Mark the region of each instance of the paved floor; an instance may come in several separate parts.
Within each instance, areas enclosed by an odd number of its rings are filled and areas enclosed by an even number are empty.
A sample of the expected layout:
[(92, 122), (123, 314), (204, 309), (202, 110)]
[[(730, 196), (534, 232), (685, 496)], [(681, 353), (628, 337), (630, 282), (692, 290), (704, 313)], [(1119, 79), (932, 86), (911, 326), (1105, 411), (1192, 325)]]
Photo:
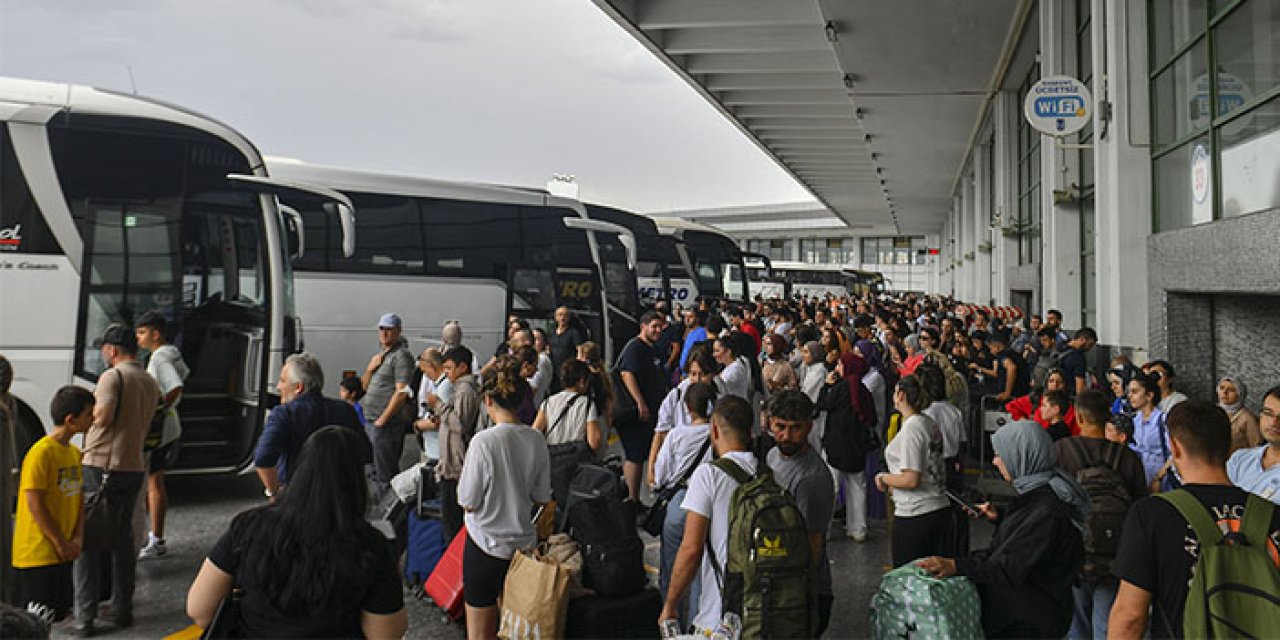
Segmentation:
[[(226, 527), (234, 515), (263, 501), (260, 485), (255, 476), (179, 477), (169, 479), (171, 502), (168, 530), (168, 553), (165, 557), (139, 562), (134, 627), (108, 637), (158, 638), (185, 629), (191, 624), (185, 613), (185, 594), (206, 553)], [(830, 555), (836, 593), (831, 628), (826, 638), (868, 637), (868, 604), (889, 562), (888, 544), (883, 521), (873, 521), (872, 539), (860, 544), (838, 535), (830, 543)], [(410, 619), (409, 638), (464, 638), (462, 626), (443, 623), (437, 610), (405, 592)], [(656, 566), (657, 552), (656, 543), (650, 543), (649, 563)], [(54, 629), (54, 637), (66, 637), (61, 629)], [(637, 625), (651, 622), (637, 620)]]

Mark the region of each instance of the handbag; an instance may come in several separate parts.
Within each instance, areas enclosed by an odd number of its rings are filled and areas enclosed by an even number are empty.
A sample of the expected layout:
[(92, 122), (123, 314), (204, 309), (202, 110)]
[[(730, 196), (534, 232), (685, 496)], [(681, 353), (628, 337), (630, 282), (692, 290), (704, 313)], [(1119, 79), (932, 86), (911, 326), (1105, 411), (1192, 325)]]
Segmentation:
[(208, 627), (202, 630), (199, 640), (208, 640), (241, 637), (243, 631), (240, 626), (240, 611), (243, 594), (243, 588), (233, 586), (232, 591), (221, 600)]
[[(113, 548), (118, 528), (114, 520), (110, 487), (111, 473), (104, 465), (102, 479), (97, 492), (88, 495), (84, 498), (83, 515), (84, 522), (83, 551), (88, 552), (106, 551)], [(119, 418), (121, 401), (117, 400), (112, 425), (115, 428)], [(107, 465), (109, 465), (113, 454), (114, 439), (108, 441)], [(120, 395), (123, 399), (124, 377), (117, 370), (120, 380)]]
[(652, 536), (661, 536), (670, 503), (678, 492), (685, 486), (692, 474), (706, 454), (711, 444), (709, 433), (707, 438), (692, 461), (682, 473), (678, 481), (659, 490), (652, 505), (647, 510), (640, 526)]
[[(586, 441), (582, 439), (548, 446), (550, 474), (553, 496), (559, 504), (565, 504), (572, 479), (581, 464), (595, 459), (595, 453)], [(561, 423), (577, 401), (585, 396), (576, 395), (569, 401), (556, 419), (547, 430), (545, 436), (549, 437)]]

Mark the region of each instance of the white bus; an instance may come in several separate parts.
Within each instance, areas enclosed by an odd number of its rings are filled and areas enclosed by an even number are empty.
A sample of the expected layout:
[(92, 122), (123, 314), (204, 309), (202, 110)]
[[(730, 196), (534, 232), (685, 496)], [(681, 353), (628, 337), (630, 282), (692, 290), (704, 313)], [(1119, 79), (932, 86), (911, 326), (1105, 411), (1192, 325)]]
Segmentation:
[(774, 261), (767, 266), (754, 261), (747, 264), (748, 280), (752, 293), (761, 295), (764, 299), (800, 297), (813, 298), (823, 298), (829, 295), (840, 297), (851, 295), (879, 294), (885, 291), (884, 278), (880, 273), (854, 270), (841, 267), (789, 261)]
[(585, 204), (588, 214), (591, 218), (611, 222), (628, 228), (635, 237), (637, 246), (637, 263), (636, 270), (638, 290), (642, 304), (651, 305), (660, 300), (665, 300), (672, 304), (691, 305), (696, 298), (694, 284), (683, 264), (674, 238), (661, 232), (651, 217), (601, 205)]
[(690, 299), (706, 298), (715, 301), (726, 299), (731, 301), (746, 302), (750, 300), (748, 289), (743, 280), (745, 269), (744, 257), (758, 255), (743, 252), (732, 238), (723, 232), (710, 226), (670, 217), (654, 217), (659, 232), (673, 239), (685, 272), (692, 275)]
[(156, 101), (92, 88), (13, 79), (0, 79), (0, 299), (0, 351), (14, 364), (19, 456), (50, 427), (47, 408), (54, 391), (68, 383), (92, 386), (105, 367), (92, 343), (111, 322), (130, 323), (143, 312), (154, 310), (167, 315), (190, 371), (181, 408), (184, 432), (177, 468), (188, 471), (233, 471), (248, 465), (265, 411), (277, 401), (274, 383), (284, 356), (296, 349), (296, 330), (283, 224), (274, 198), (251, 183), (265, 176), (262, 158), (250, 142), (231, 128), (204, 116)]
[(445, 321), (460, 321), (466, 343), (482, 364), (504, 339), (508, 315), (523, 317), (537, 326), (551, 326), (555, 308), (567, 305), (585, 325), (590, 339), (601, 343), (608, 357), (636, 333), (638, 308), (635, 272), (635, 242), (631, 233), (621, 226), (587, 218), (583, 204), (537, 190), (392, 175), (313, 165), (292, 160), (267, 158), (272, 179), (336, 190), (350, 199), (355, 210), (357, 243), (353, 255), (345, 258), (334, 246), (343, 235), (313, 196), (281, 196), (287, 212), (296, 211), (305, 229), (301, 244), (292, 247), (295, 290), (305, 349), (318, 357), (334, 383), (345, 373), (360, 373), (379, 347), (375, 327), (380, 314), (393, 311), (404, 321), (403, 335), (415, 353), (428, 345), (437, 345)]

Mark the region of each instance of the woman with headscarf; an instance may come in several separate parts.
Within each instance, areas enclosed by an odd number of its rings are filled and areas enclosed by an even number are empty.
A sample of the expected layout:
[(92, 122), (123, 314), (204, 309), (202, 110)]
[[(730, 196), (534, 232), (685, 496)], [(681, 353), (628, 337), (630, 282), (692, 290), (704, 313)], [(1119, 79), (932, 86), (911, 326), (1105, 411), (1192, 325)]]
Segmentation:
[(1106, 375), (1109, 386), (1114, 398), (1111, 408), (1112, 415), (1130, 413), (1134, 410), (1127, 400), (1127, 391), (1130, 381), (1139, 370), (1126, 360), (1120, 362), (1118, 358), (1113, 360), (1112, 366), (1108, 371)]
[[(802, 361), (797, 370), (799, 389), (803, 392), (816, 404), (824, 387), (828, 371), (824, 358), (824, 351), (820, 343), (815, 340), (805, 343), (801, 350)], [(816, 411), (813, 427), (810, 432), (809, 441), (816, 451), (822, 451), (822, 439), (825, 432), (826, 412), (822, 411)]]
[(866, 482), (863, 473), (866, 466), (867, 452), (877, 448), (875, 432), (877, 421), (875, 404), (871, 393), (861, 381), (867, 372), (866, 360), (850, 351), (842, 355), (834, 370), (828, 374), (816, 407), (827, 412), (826, 424), (822, 442), (827, 461), (832, 470), (837, 492), (843, 487), (846, 501), (846, 534), (858, 542), (865, 541), (867, 536)]
[(865, 360), (868, 370), (861, 380), (871, 394), (874, 402), (877, 418), (877, 433), (883, 433), (888, 419), (887, 405), (889, 396), (888, 391), (888, 379), (884, 372), (878, 350), (870, 340), (863, 339), (854, 344), (854, 352)]
[(1247, 388), (1240, 378), (1233, 376), (1225, 376), (1218, 382), (1217, 391), (1220, 406), (1231, 419), (1232, 434), (1231, 451), (1258, 446), (1263, 441), (1258, 417), (1243, 405), (1247, 396)]
[(1017, 421), (993, 433), (994, 463), (1019, 494), (1002, 513), (987, 503), (978, 506), (985, 517), (997, 524), (989, 548), (961, 558), (928, 557), (917, 565), (938, 577), (965, 575), (977, 586), (982, 602), (984, 631), (988, 638), (1063, 638), (1070, 626), (1073, 606), (1072, 584), (1082, 566), (1084, 554), (1082, 530), (1091, 507), (1087, 492), (1071, 477), (1057, 468), (1057, 459), (1051, 436), (1032, 421)]
[(766, 395), (766, 400), (778, 391), (797, 388), (799, 381), (796, 373), (787, 356), (788, 343), (785, 337), (776, 333), (770, 333), (762, 338), (763, 347), (761, 371), (763, 378)]

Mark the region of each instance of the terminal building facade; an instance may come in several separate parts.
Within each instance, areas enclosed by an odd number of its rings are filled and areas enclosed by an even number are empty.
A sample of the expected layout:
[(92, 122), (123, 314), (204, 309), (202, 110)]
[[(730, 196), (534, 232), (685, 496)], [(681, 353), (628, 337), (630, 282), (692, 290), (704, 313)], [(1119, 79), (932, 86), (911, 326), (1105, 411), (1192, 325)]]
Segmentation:
[[(1264, 389), (1280, 377), (1280, 352), (1273, 334), (1280, 306), (1280, 93), (1280, 4), (1271, 0), (983, 0), (968, 2), (745, 3), (596, 1), (601, 7), (687, 80), (813, 193), (821, 204), (677, 212), (732, 233), (750, 250), (789, 260), (843, 263), (884, 271), (896, 287), (950, 295), (966, 302), (1063, 311), (1068, 326), (1093, 326), (1105, 344), (1145, 359), (1172, 360), (1187, 392), (1210, 398), (1217, 378), (1228, 373)], [(1071, 76), (1092, 92), (1088, 124), (1076, 134), (1057, 138), (1035, 130), (1023, 110), (1034, 84), (1050, 76)], [(891, 272), (906, 266), (928, 272), (904, 287)], [(819, 71), (833, 73), (830, 87), (821, 84)], [(851, 149), (852, 160), (825, 149)], [(783, 80), (800, 75), (810, 84)]]

